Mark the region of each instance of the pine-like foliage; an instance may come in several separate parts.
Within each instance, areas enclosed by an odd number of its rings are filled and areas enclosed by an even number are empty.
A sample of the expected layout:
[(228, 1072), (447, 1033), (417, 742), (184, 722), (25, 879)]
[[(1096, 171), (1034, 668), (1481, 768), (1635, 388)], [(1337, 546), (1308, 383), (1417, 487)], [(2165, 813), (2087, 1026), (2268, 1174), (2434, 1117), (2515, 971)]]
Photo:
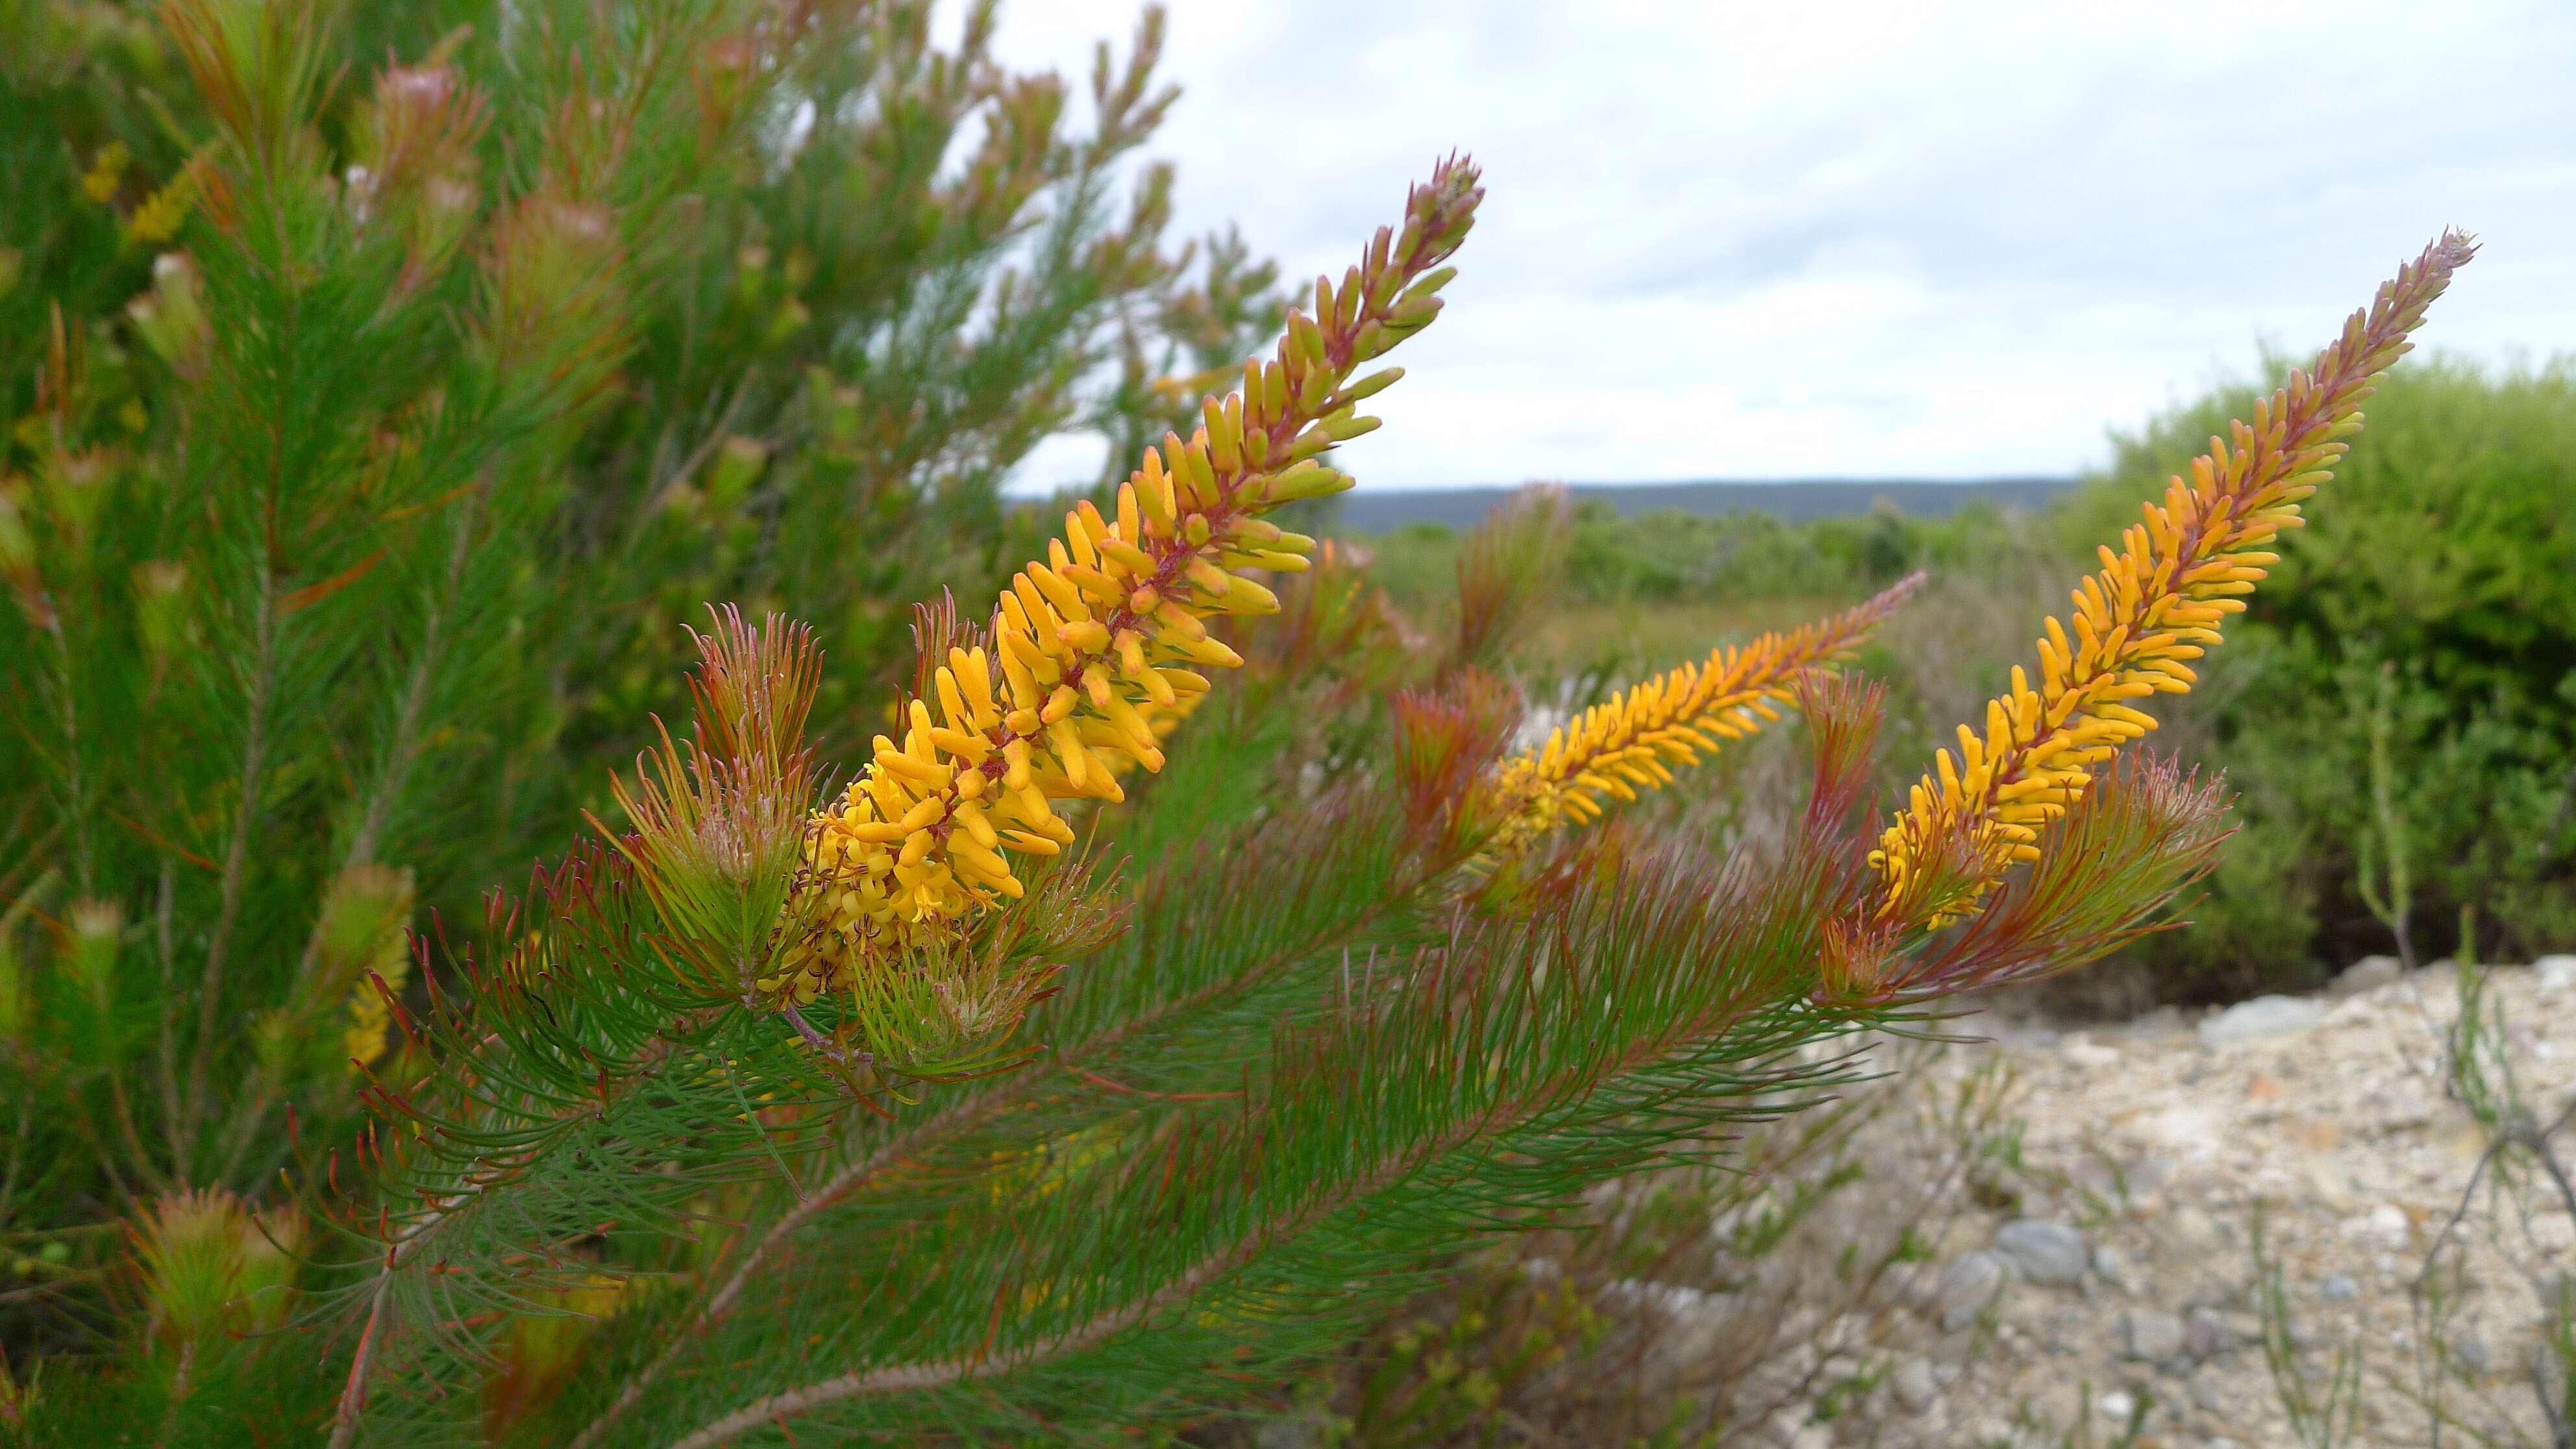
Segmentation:
[(809, 724), (820, 742), (863, 740), (910, 661), (904, 606), (940, 585), (992, 579), (1010, 535), (999, 484), (1042, 439), (1079, 429), (1126, 440), (1176, 419), (1175, 383), (1276, 326), (1274, 275), (1231, 238), (1178, 247), (1165, 238), (1169, 173), (1134, 160), (1165, 112), (1158, 14), (1076, 86), (998, 63), (990, 4), (936, 26), (927, 2), (660, 0), (638, 5), (31, 0), (0, 17), (0, 791), (0, 1344), (19, 1360), (113, 1349), (133, 1264), (114, 1227), (185, 1191), (273, 1197), (294, 1129), (325, 1148), (355, 1140), (364, 1067), (401, 1077), (412, 1049), (386, 1002), (431, 990), (407, 943), (617, 808), (608, 770), (688, 708), (683, 675), (701, 599), (729, 597), (823, 621)]
[[(2177, 688), (2359, 417), (2354, 409), (2471, 249), (2445, 236), (2105, 560), (2041, 655), (1886, 826), (1869, 794), (1881, 693), (1840, 666), (1912, 582), (1849, 614), (1681, 664), (1570, 720), (1533, 719), (1512, 676), (1514, 631), (1544, 608), (1562, 505), (1535, 493), (1461, 552), (1454, 636), (1431, 642), (1372, 591), (1361, 563), (1264, 515), (1350, 485), (1338, 459), (1401, 372), (1377, 360), (1433, 321), (1483, 195), (1475, 166), (1453, 158), (1238, 371), (1149, 386), (1260, 308), (1236, 248), (1187, 302), (1144, 214), (1106, 228), (1090, 211), (1160, 100), (1103, 60), (1095, 141), (1059, 141), (1060, 91), (992, 71), (977, 10), (961, 57), (932, 57), (917, 11), (697, 4), (497, 9), (467, 32), (371, 14), (338, 35), (295, 8), (174, 0), (161, 19), (203, 127), (150, 196), (119, 199), (128, 154), (83, 180), (130, 236), (187, 237), (126, 323), (168, 371), (117, 393), (86, 369), (100, 327), (50, 305), (0, 516), (17, 819), (0, 940), (0, 1060), (20, 1109), (0, 1205), (12, 1250), (110, 1229), (123, 1241), (54, 1255), (0, 1394), (0, 1430), (29, 1442), (669, 1445), (1117, 1440), (1252, 1401), (1480, 1240), (1555, 1223), (1607, 1178), (1719, 1152), (1727, 1125), (1797, 1111), (1856, 1070), (1837, 1041), (1932, 1019), (1955, 992), (2063, 971), (2152, 926), (2224, 834), (2217, 786), (2126, 746), (2152, 722), (2129, 701)], [(858, 745), (866, 687), (811, 628), (758, 608), (700, 615), (682, 728), (613, 725), (660, 646), (599, 622), (620, 581), (864, 612), (893, 538), (1063, 420), (1094, 357), (1116, 370), (1099, 422), (1167, 429), (1134, 469), (1011, 556), (956, 560), (962, 593), (914, 610), (913, 659), (884, 732)], [(1802, 818), (1778, 846), (1721, 858), (1619, 810), (1793, 709), (1815, 756)], [(590, 806), (592, 832), (479, 914), (407, 929), (528, 810)], [(632, 764), (576, 784), (581, 730), (648, 745)], [(345, 98), (334, 45), (416, 55)], [(724, 367), (707, 351), (738, 326), (794, 364)], [(531, 650), (590, 682), (582, 699), (538, 689), (516, 657)], [(984, 124), (962, 179), (936, 161), (970, 112)]]

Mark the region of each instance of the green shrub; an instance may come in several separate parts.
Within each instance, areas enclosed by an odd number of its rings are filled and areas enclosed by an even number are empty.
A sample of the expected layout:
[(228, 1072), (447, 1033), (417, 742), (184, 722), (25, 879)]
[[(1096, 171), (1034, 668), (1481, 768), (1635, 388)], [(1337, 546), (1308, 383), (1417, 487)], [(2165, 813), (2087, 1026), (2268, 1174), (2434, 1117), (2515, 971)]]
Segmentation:
[[(928, 6), (896, 3), (175, 0), (166, 7), (32, 0), (0, 14), (0, 781), (0, 1341), (20, 1351), (92, 1347), (120, 1257), (116, 1202), (170, 1184), (243, 1191), (274, 1182), (288, 1101), (312, 1137), (344, 1142), (357, 1108), (349, 1059), (387, 1050), (370, 971), (403, 989), (406, 931), (479, 918), (478, 898), (609, 810), (608, 772), (688, 708), (681, 667), (707, 598), (797, 609), (835, 655), (815, 734), (846, 746), (875, 729), (911, 658), (908, 606), (946, 583), (987, 590), (1042, 526), (1002, 500), (1001, 482), (1047, 436), (1090, 429), (1126, 445), (1187, 417), (1186, 378), (1273, 330), (1275, 275), (1231, 238), (1178, 247), (1165, 238), (1169, 171), (1135, 163), (1173, 94), (1155, 81), (1159, 15), (1082, 87), (996, 62), (991, 5), (935, 41)], [(96, 973), (67, 977), (74, 901), (97, 929)]]
[[(2355, 956), (2391, 948), (2355, 886), (2370, 822), (2369, 745), (2382, 665), (2394, 666), (2393, 767), (2426, 951), (2452, 950), (2463, 905), (2490, 927), (2484, 949), (2525, 956), (2576, 944), (2576, 363), (2494, 370), (2442, 358), (2398, 368), (2368, 405), (2369, 427), (2250, 610), (2239, 638), (2213, 659), (2207, 686), (2177, 715), (2178, 736), (2227, 760), (2240, 826), (2188, 932), (2158, 938), (2141, 949), (2168, 995), (2232, 995), (2311, 984)], [(2187, 404), (2119, 443), (2113, 464), (2062, 511), (2068, 543), (2100, 536), (2253, 397), (2239, 386)]]

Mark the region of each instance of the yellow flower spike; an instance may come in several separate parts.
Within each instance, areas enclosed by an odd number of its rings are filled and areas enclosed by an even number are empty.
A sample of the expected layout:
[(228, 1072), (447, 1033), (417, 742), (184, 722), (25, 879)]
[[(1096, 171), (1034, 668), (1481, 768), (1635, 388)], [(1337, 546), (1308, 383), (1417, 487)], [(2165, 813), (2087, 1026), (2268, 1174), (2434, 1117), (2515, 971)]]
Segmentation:
[(1690, 764), (1693, 744), (1714, 754), (1718, 747), (1711, 735), (1733, 740), (1759, 727), (1752, 711), (1777, 719), (1770, 702), (1790, 700), (1800, 675), (1842, 659), (1923, 580), (1918, 573), (1839, 616), (1784, 632), (1767, 633), (1741, 646), (1720, 646), (1703, 661), (1679, 666), (1592, 707), (1551, 733), (1545, 744), (1499, 764), (1492, 781), (1501, 821), (1483, 864), (1504, 863), (1565, 820), (1588, 821), (1604, 813), (1598, 797), (1605, 795), (1633, 804), (1639, 787), (1656, 789), (1674, 778), (1655, 755), (1663, 750)]
[(2010, 693), (1989, 705), (1982, 739), (1963, 725), (1964, 778), (1944, 750), (1870, 857), (1885, 883), (1881, 916), (1902, 926), (1938, 926), (1971, 910), (2014, 863), (2038, 858), (2039, 829), (2068, 812), (2091, 782), (2091, 769), (2157, 726), (2154, 718), (2130, 702), (2188, 690), (2197, 675), (2181, 661), (2199, 657), (2278, 557), (2265, 546), (2303, 522), (2297, 504), (2323, 482), (2361, 424), (2360, 406), (2382, 372), (2412, 347), (2407, 338), (2476, 247), (2466, 235), (2447, 232), (2355, 314), (2309, 372), (2297, 372), (2204, 455), (2169, 483), (2162, 503), (2142, 503), (2143, 524), (2123, 530), (2121, 552), (2100, 548), (2101, 569), (2071, 592), (2070, 626), (2051, 616), (2037, 645), (2040, 667), (2036, 690), (2016, 667)]
[(838, 801), (814, 816), (808, 888), (852, 904), (794, 946), (783, 980), (837, 990), (913, 951), (960, 941), (981, 913), (1023, 892), (1000, 850), (1044, 857), (1074, 842), (1051, 799), (1121, 800), (1120, 770), (1164, 763), (1160, 742), (1208, 687), (1197, 668), (1240, 666), (1237, 652), (1207, 634), (1207, 615), (1273, 611), (1275, 595), (1229, 567), (1302, 568), (1313, 541), (1247, 524), (1287, 500), (1339, 491), (1352, 481), (1315, 458), (1375, 423), (1354, 417), (1354, 404), (1394, 380), (1393, 368), (1353, 381), (1360, 367), (1433, 317), (1445, 262), (1463, 239), (1482, 194), (1472, 164), (1447, 162), (1410, 195), (1402, 231), (1385, 230), (1339, 290), (1321, 282), (1313, 315), (1292, 312), (1274, 359), (1246, 365), (1239, 394), (1202, 400), (1201, 425), (1188, 440), (1168, 434), (1118, 490), (1114, 518), (1085, 502), (1066, 515), (1064, 534), (1010, 579), (980, 648), (953, 650), (933, 676), (932, 702), (914, 701), (901, 745), (885, 741)]

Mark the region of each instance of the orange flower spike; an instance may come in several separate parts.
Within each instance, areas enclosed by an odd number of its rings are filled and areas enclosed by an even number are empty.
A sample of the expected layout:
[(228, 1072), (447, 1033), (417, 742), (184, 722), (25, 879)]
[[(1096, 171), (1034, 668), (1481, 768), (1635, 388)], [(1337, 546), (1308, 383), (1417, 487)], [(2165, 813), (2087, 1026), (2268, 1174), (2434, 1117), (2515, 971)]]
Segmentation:
[[(2016, 863), (2038, 858), (2041, 828), (2066, 813), (2089, 785), (2093, 769), (2157, 724), (2137, 703), (2161, 693), (2186, 693), (2198, 676), (2186, 663), (2222, 641), (2222, 625), (2278, 559), (2266, 546), (2303, 522), (2298, 504), (2324, 482), (2363, 422), (2359, 408), (2383, 372), (2407, 351), (2427, 309), (2476, 250), (2471, 237), (2447, 232), (2379, 291), (2371, 307), (2355, 314), (2309, 372), (2299, 372), (2191, 465), (2190, 480), (2172, 478), (2161, 504), (2143, 503), (2143, 523), (2123, 530), (2121, 552), (2100, 548), (2101, 569), (2072, 592), (2069, 623), (2046, 619), (2036, 686), (2017, 666), (2008, 693), (1988, 703), (1983, 734), (1962, 725), (1958, 753), (1942, 750), (1870, 858), (1885, 882), (1881, 918), (1901, 925), (1937, 926), (1968, 911)], [(1927, 865), (1964, 850), (1948, 869)]]
[(1602, 795), (1633, 803), (1641, 791), (1672, 783), (1670, 764), (1687, 765), (1779, 717), (1776, 705), (1791, 701), (1800, 676), (1843, 659), (1921, 583), (1919, 573), (1841, 615), (1784, 632), (1767, 633), (1741, 646), (1720, 646), (1704, 661), (1676, 667), (1592, 707), (1551, 733), (1545, 744), (1502, 762), (1493, 778), (1503, 822), (1488, 859), (1507, 858), (1561, 823), (1589, 821), (1603, 815)]
[(977, 915), (1022, 892), (1010, 855), (1052, 855), (1074, 839), (1050, 802), (1076, 798), (1121, 799), (1120, 772), (1163, 765), (1160, 741), (1205, 690), (1197, 669), (1243, 662), (1200, 622), (1210, 615), (1275, 612), (1276, 596), (1235, 569), (1303, 570), (1316, 541), (1267, 525), (1258, 516), (1288, 502), (1345, 490), (1352, 480), (1321, 461), (1335, 445), (1377, 427), (1356, 406), (1401, 375), (1392, 367), (1355, 378), (1357, 370), (1431, 322), (1482, 195), (1474, 165), (1453, 159), (1409, 195), (1402, 231), (1383, 229), (1339, 287), (1319, 279), (1312, 315), (1292, 311), (1274, 361), (1247, 363), (1240, 393), (1203, 402), (1200, 427), (1187, 440), (1169, 434), (1119, 490), (1113, 517), (1086, 502), (1066, 516), (1064, 534), (1015, 576), (991, 618), (990, 652), (955, 650), (931, 677), (932, 702), (914, 702), (902, 742), (884, 741), (837, 804), (815, 815), (808, 888), (832, 902), (823, 922), (762, 987), (784, 1001), (846, 987), (856, 966), (961, 938)]

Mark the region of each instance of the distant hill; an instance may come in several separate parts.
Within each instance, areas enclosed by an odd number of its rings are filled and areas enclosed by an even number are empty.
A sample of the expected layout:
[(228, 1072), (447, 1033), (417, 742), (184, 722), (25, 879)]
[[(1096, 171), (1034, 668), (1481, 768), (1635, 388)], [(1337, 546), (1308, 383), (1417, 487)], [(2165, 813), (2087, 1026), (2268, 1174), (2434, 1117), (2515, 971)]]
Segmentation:
[[(1577, 501), (1607, 500), (1623, 514), (1667, 508), (1712, 515), (1739, 510), (1762, 510), (1792, 521), (1865, 513), (1883, 498), (1910, 516), (1944, 517), (1966, 502), (1983, 498), (2005, 506), (2034, 507), (2073, 485), (2072, 478), (2015, 477), (1968, 481), (1837, 479), (1781, 481), (1717, 481), (1656, 484), (1581, 484), (1571, 487)], [(1363, 487), (1341, 496), (1334, 530), (1341, 533), (1376, 534), (1414, 522), (1434, 522), (1461, 529), (1472, 525), (1515, 490), (1503, 487), (1374, 490)]]

